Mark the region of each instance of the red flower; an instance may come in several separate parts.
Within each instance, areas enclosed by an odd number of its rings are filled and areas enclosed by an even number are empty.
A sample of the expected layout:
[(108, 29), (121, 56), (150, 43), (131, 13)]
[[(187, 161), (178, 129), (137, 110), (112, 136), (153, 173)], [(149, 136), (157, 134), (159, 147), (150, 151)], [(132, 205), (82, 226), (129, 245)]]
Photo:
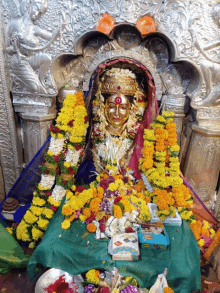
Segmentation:
[(49, 196), (53, 193), (50, 191), (45, 193), (47, 197), (48, 196)]
[(109, 293), (110, 292), (109, 287), (105, 286), (104, 286), (102, 287), (101, 288), (101, 293)]
[(74, 119), (68, 122), (68, 126), (72, 126), (71, 127), (73, 126)]
[(55, 127), (51, 126), (50, 129), (54, 134), (59, 133), (60, 129), (57, 127)]
[(56, 174), (59, 175), (60, 171), (59, 165), (56, 169)]
[(60, 155), (55, 156), (54, 154), (54, 158), (55, 162), (58, 162), (60, 159)]
[(43, 167), (46, 163), (46, 161), (43, 161), (42, 164)]
[(87, 224), (93, 221), (94, 219), (95, 221), (95, 215), (93, 214), (91, 214), (89, 218), (86, 219), (86, 222)]
[(51, 205), (50, 208), (52, 210), (55, 212), (56, 212), (58, 208), (53, 205)]
[(75, 190), (75, 192), (79, 192), (80, 194), (83, 190), (87, 189), (83, 186), (77, 186)]
[(100, 187), (104, 188), (102, 189), (107, 189), (109, 186), (109, 182), (106, 180), (102, 180), (100, 183)]
[(62, 180), (62, 183), (65, 185), (67, 182), (67, 180)]
[(87, 116), (85, 116), (84, 121), (86, 124), (89, 120), (89, 117)]
[(77, 151), (81, 149), (83, 147), (79, 144), (77, 144), (76, 143), (75, 148)]
[(132, 227), (127, 227), (129, 228), (126, 228), (125, 232), (128, 233), (133, 233), (134, 231)]
[(49, 169), (45, 169), (45, 174), (49, 174), (50, 172), (50, 170)]
[(114, 204), (116, 204), (123, 198), (121, 197), (116, 197), (114, 201)]
[(60, 276), (58, 280), (54, 281), (56, 282), (50, 285), (46, 288), (43, 289), (49, 293), (54, 293), (52, 292), (59, 293), (57, 292), (62, 293), (74, 293), (75, 291), (71, 288), (70, 288), (68, 283), (66, 282), (64, 276), (66, 275), (61, 275), (63, 276)]
[(75, 172), (75, 171), (72, 167), (68, 167), (68, 173), (70, 174), (74, 174)]
[(105, 225), (104, 224), (100, 224), (100, 230), (101, 232), (105, 232)]
[(143, 103), (145, 100), (143, 95), (138, 101), (139, 103)]

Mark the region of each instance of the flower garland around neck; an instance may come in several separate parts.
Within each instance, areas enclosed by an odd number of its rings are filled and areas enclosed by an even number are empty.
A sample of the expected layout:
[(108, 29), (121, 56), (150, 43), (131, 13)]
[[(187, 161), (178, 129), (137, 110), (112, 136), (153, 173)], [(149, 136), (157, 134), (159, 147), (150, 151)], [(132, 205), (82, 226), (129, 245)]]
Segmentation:
[(177, 140), (176, 125), (173, 121), (174, 113), (165, 111), (155, 119), (157, 120), (151, 124), (151, 128), (144, 131), (144, 147), (142, 151), (144, 157), (139, 160), (139, 168), (150, 184), (152, 189), (148, 191), (151, 197), (153, 202), (157, 204), (159, 217), (163, 222), (168, 216), (175, 217), (176, 213), (176, 207), (182, 218), (190, 223), (195, 222), (195, 218), (191, 209), (193, 201), (190, 191), (183, 183), (183, 181), (180, 177), (180, 165), (178, 156), (180, 147), (177, 144)]
[(43, 236), (51, 219), (54, 215), (60, 204), (62, 199), (74, 183), (73, 179), (83, 155), (83, 150), (85, 143), (86, 132), (88, 125), (88, 119), (87, 112), (85, 107), (83, 93), (80, 92), (75, 94), (68, 94), (63, 102), (63, 106), (56, 120), (56, 125), (51, 127), (51, 138), (49, 148), (40, 167), (41, 169), (41, 178), (40, 183), (37, 184), (33, 195), (33, 199), (30, 207), (22, 219), (19, 225), (14, 228), (13, 231), (14, 236), (19, 240), (30, 242), (29, 247), (34, 248), (36, 244)]
[(120, 161), (127, 156), (129, 151), (132, 151), (132, 146), (134, 138), (137, 132), (142, 121), (143, 116), (147, 103), (145, 102), (145, 98), (142, 92), (139, 89), (135, 94), (131, 108), (129, 117), (124, 129), (120, 137), (113, 136), (105, 129), (108, 124), (104, 112), (105, 107), (104, 102), (104, 98), (101, 93), (101, 89), (100, 86), (92, 103), (93, 107), (93, 131), (92, 136), (93, 146), (94, 162), (97, 170), (100, 166), (104, 167), (112, 165), (112, 172), (117, 172), (119, 168), (121, 162)]

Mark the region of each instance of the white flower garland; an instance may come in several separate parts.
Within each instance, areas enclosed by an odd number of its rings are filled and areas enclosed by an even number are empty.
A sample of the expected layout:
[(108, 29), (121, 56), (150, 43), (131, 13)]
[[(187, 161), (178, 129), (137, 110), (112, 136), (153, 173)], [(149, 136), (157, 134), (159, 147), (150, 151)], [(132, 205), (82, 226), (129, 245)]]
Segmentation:
[(43, 174), (42, 173), (41, 178), (40, 184), (43, 188), (47, 189), (51, 189), (54, 184), (55, 180), (55, 176)]

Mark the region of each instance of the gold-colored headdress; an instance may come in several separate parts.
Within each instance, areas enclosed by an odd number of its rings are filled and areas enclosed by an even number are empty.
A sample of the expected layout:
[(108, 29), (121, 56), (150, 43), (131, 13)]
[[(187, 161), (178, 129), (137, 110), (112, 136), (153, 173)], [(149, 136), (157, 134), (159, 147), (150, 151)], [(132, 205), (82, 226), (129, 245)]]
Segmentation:
[(125, 95), (134, 96), (138, 89), (138, 84), (136, 80), (136, 76), (130, 70), (126, 69), (116, 68), (112, 68), (112, 69), (106, 72), (102, 78), (101, 85), (101, 93), (104, 94), (113, 94), (120, 93)]

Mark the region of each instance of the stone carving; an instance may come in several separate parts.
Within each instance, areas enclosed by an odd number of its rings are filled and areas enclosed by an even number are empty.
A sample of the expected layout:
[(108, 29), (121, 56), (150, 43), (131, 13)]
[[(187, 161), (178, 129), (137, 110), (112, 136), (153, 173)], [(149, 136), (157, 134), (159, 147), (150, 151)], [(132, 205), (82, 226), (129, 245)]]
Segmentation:
[[(52, 33), (40, 27), (35, 23), (40, 17), (43, 14), (47, 11), (47, 0), (29, 1), (31, 0), (22, 0), (20, 3), (16, 0), (4, 0), (4, 4), (10, 12), (12, 17), (8, 24), (6, 33), (7, 37), (6, 51), (10, 56), (9, 61), (12, 74), (11, 87), (12, 90), (16, 89), (20, 90), (19, 85), (24, 87), (26, 91), (35, 93), (48, 94), (50, 95), (56, 93), (56, 88), (50, 73), (50, 67), (52, 59), (50, 54), (42, 52), (44, 49), (48, 48), (61, 32), (66, 24), (65, 21), (65, 14), (63, 14), (64, 21), (59, 29), (57, 29)], [(49, 41), (41, 46), (40, 42), (39, 38)]]
[(22, 167), (22, 162), (19, 160), (17, 146), (16, 132), (12, 107), (9, 93), (9, 89), (6, 78), (5, 66), (2, 43), (3, 45), (2, 34), (0, 34), (0, 105), (1, 103), (0, 112), (0, 157), (2, 170), (3, 172), (5, 189), (6, 193), (9, 191), (20, 174)]

